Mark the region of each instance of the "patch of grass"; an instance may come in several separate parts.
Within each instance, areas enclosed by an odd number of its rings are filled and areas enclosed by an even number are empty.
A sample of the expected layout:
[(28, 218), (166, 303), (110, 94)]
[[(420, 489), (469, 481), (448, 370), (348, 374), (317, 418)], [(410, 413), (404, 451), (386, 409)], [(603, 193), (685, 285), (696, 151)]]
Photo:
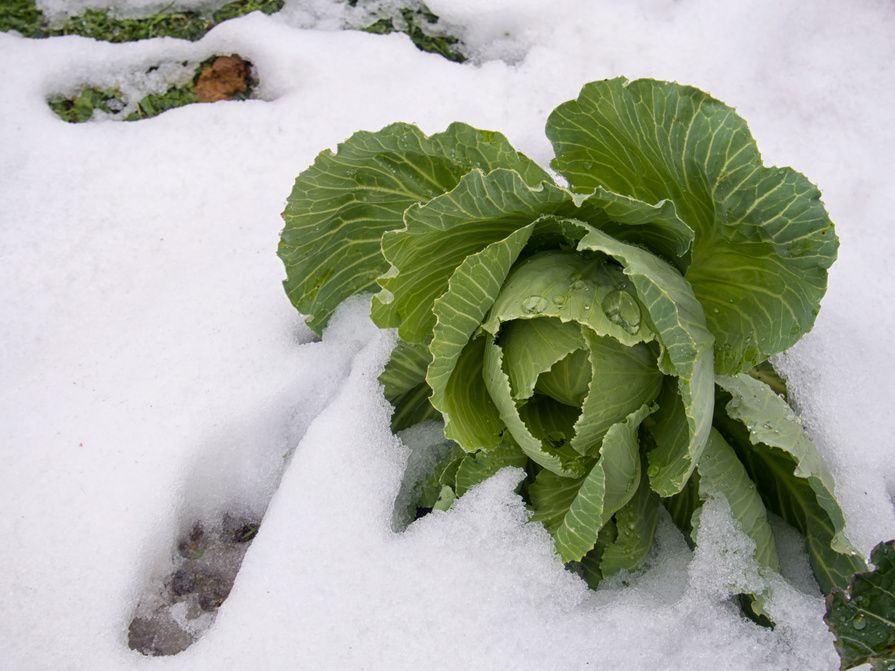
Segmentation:
[(37, 9), (34, 0), (3, 0), (0, 4), (0, 32), (16, 31), (26, 37), (38, 37), (43, 36), (42, 32), (45, 28), (46, 23), (43, 14)]
[[(59, 98), (48, 101), (49, 106), (61, 119), (70, 123), (82, 123), (90, 120), (96, 110), (115, 115), (124, 110), (127, 104), (125, 96), (118, 89), (101, 89), (94, 87), (86, 87), (71, 98)], [(146, 95), (136, 104), (136, 108), (126, 116), (122, 115), (115, 116), (117, 120), (136, 121), (156, 116), (168, 110), (203, 101), (201, 94), (196, 90), (201, 74), (213, 69), (213, 65), (220, 56), (213, 56), (198, 65), (191, 81), (184, 85), (171, 87), (162, 93)], [(233, 100), (243, 100), (249, 98), (258, 82), (250, 75), (245, 78), (245, 90), (235, 91), (226, 98)], [(249, 69), (251, 64), (245, 61), (245, 67)]]
[(189, 11), (162, 10), (149, 16), (136, 18), (122, 18), (116, 16), (108, 10), (87, 10), (82, 14), (71, 17), (60, 27), (51, 27), (36, 6), (34, 0), (1, 0), (0, 5), (0, 31), (16, 30), (25, 36), (35, 38), (65, 35), (78, 35), (108, 42), (126, 42), (158, 37), (171, 37), (195, 41), (202, 37), (218, 23), (256, 11), (272, 14), (280, 10), (285, 0), (234, 0), (211, 14)]
[(121, 92), (115, 89), (100, 89), (93, 87), (85, 87), (74, 97), (69, 99), (63, 98), (51, 100), (48, 104), (55, 113), (62, 119), (70, 123), (82, 123), (88, 121), (97, 109), (107, 113), (114, 113), (124, 108), (125, 103)]
[[(400, 10), (400, 19), (385, 17), (364, 28), (365, 32), (377, 34), (387, 34), (395, 32), (401, 32), (407, 34), (415, 46), (422, 51), (437, 54), (451, 61), (459, 63), (466, 62), (466, 58), (457, 48), (459, 41), (455, 36), (437, 33), (432, 30), (439, 18), (424, 5), (420, 5), (418, 9), (404, 8)], [(348, 3), (356, 6), (357, 0)]]
[(168, 110), (198, 102), (194, 82), (182, 87), (173, 87), (161, 94), (150, 94), (142, 98), (137, 104), (137, 109), (125, 117), (124, 121), (136, 121), (156, 116)]

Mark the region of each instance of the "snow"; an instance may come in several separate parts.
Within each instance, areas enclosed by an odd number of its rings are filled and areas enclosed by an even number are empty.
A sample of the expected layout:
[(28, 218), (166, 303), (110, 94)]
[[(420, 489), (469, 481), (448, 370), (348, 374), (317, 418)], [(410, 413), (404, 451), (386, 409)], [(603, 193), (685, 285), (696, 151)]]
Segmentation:
[[(285, 198), (298, 171), (352, 132), (404, 119), (434, 133), (455, 119), (504, 132), (516, 146), (546, 166), (551, 150), (542, 130), (548, 112), (590, 80), (619, 75), (673, 79), (711, 91), (747, 118), (768, 164), (793, 165), (819, 184), (843, 244), (816, 329), (781, 360), (799, 406), (833, 471), (853, 542), (863, 551), (895, 535), (895, 468), (889, 419), (895, 384), (889, 334), (895, 331), (891, 169), (895, 138), (889, 117), (895, 104), (895, 10), (886, 2), (715, 2), (692, 0), (512, 2), (429, 1), (431, 9), (462, 34), (476, 63), (461, 66), (416, 50), (405, 36), (337, 31), (344, 9), (319, 1), (289, 4), (279, 16), (252, 15), (223, 24), (194, 45), (166, 38), (116, 46), (75, 37), (33, 41), (0, 34), (0, 330), (0, 447), (1, 451), (0, 654), (10, 669), (262, 668), (503, 668), (834, 669), (838, 664), (797, 543), (787, 542), (781, 554), (789, 585), (757, 571), (748, 561), (749, 546), (720, 507), (709, 507), (695, 555), (666, 519), (647, 569), (592, 592), (561, 566), (543, 529), (527, 523), (511, 469), (470, 492), (447, 513), (436, 512), (396, 533), (396, 507), (407, 465), (418, 470), (427, 443), (439, 440), (432, 425), (399, 439), (388, 431), (388, 409), (375, 380), (394, 338), (369, 324), (363, 299), (348, 303), (317, 343), (279, 287), (284, 273), (275, 253)], [(165, 579), (177, 539), (197, 520), (233, 511), (261, 515), (264, 522), (244, 561), (232, 592), (205, 636), (179, 656), (148, 659), (127, 648), (127, 625), (141, 596)], [(44, 100), (87, 83), (149, 91), (160, 84), (140, 74), (152, 63), (198, 62), (214, 53), (239, 53), (253, 62), (262, 81), (258, 101), (188, 106), (138, 123), (63, 124)], [(774, 593), (768, 608), (780, 625), (772, 633), (741, 619), (730, 595), (769, 583)], [(61, 12), (65, 3), (44, 1), (42, 5)]]

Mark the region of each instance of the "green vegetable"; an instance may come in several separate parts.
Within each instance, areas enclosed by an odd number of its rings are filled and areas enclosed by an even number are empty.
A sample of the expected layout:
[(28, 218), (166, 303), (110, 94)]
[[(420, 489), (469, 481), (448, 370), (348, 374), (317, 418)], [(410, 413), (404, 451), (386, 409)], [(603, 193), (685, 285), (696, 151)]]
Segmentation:
[[(382, 328), (396, 328), (400, 340), (380, 380), (395, 407), (394, 430), (434, 416), (443, 419), (445, 436), (457, 446), (421, 486), (420, 508), (446, 509), (462, 493), (506, 465), (526, 468), (521, 494), (554, 538), (558, 555), (594, 587), (607, 574), (641, 567), (652, 545), (661, 505), (694, 543), (701, 505), (709, 498), (725, 498), (739, 527), (756, 543), (755, 560), (769, 571), (779, 569), (768, 508), (804, 533), (819, 585), (828, 592), (865, 565), (848, 545), (830, 477), (796, 416), (778, 394), (786, 385), (766, 360), (793, 344), (812, 327), (839, 242), (814, 186), (797, 171), (764, 166), (744, 121), (730, 108), (694, 88), (659, 81), (614, 79), (585, 85), (578, 99), (560, 105), (550, 116), (546, 130), (557, 154), (552, 166), (569, 184), (562, 187), (499, 134), (456, 123), (430, 138), (406, 123), (356, 134), (299, 175), (288, 202), (279, 254), (287, 268), (286, 293), (320, 333), (338, 304), (355, 293), (373, 292), (372, 320)], [(754, 619), (764, 621), (764, 595), (746, 595)]]
[(842, 659), (841, 669), (848, 669), (868, 662), (875, 671), (892, 671), (895, 667), (895, 540), (878, 544), (871, 553), (871, 562), (876, 566), (873, 571), (856, 574), (845, 591), (837, 590), (827, 598), (826, 622), (836, 637), (836, 647)]

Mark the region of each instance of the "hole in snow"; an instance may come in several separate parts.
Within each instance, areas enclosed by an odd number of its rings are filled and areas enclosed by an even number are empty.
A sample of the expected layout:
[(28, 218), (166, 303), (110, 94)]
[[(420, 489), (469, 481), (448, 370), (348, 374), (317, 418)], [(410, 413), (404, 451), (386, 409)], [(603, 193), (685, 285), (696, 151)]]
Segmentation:
[(54, 96), (48, 99), (48, 105), (59, 118), (70, 123), (104, 120), (137, 121), (157, 116), (168, 110), (197, 103), (246, 100), (254, 98), (259, 82), (256, 71), (252, 63), (238, 54), (212, 56), (197, 64), (188, 61), (155, 64), (135, 74), (129, 80), (109, 85), (100, 83), (83, 86), (72, 94)]
[(307, 327), (299, 326), (283, 334), (285, 338), (304, 342), (291, 350), (287, 366), (298, 373), (252, 408), (241, 404), (226, 414), (233, 419), (217, 425), (206, 437), (183, 483), (180, 529), (162, 562), (163, 570), (150, 576), (128, 626), (128, 646), (150, 656), (173, 655), (185, 650), (211, 627), (218, 609), (230, 593), (241, 566), (292, 455), (314, 419), (327, 407), (348, 379), (355, 356), (373, 332), (367, 316), (369, 303), (361, 303), (363, 309), (337, 311), (321, 341), (313, 342), (314, 335)]
[(211, 528), (198, 522), (179, 538), (173, 567), (157, 590), (146, 595), (138, 606), (129, 627), (128, 644), (130, 648), (151, 656), (174, 655), (186, 649), (206, 631), (213, 622), (214, 614), (230, 593), (244, 556), (259, 528), (259, 521), (241, 516), (227, 514)]
[(438, 463), (450, 452), (454, 444), (443, 436), (443, 423), (431, 420), (420, 423), (401, 431), (397, 434), (409, 451), (403, 478), (395, 503), (392, 519), (392, 527), (394, 531), (402, 531), (428, 511), (418, 509), (417, 505), (425, 478), (433, 471)]

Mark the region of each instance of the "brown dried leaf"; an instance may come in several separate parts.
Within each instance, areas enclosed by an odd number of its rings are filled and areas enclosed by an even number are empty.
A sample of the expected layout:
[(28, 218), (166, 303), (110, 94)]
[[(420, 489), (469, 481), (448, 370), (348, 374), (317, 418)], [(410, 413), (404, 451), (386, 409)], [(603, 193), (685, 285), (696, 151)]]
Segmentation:
[(232, 99), (239, 93), (245, 93), (248, 89), (251, 63), (234, 54), (229, 56), (219, 56), (212, 63), (201, 70), (195, 88), (198, 100), (202, 102), (213, 102)]

